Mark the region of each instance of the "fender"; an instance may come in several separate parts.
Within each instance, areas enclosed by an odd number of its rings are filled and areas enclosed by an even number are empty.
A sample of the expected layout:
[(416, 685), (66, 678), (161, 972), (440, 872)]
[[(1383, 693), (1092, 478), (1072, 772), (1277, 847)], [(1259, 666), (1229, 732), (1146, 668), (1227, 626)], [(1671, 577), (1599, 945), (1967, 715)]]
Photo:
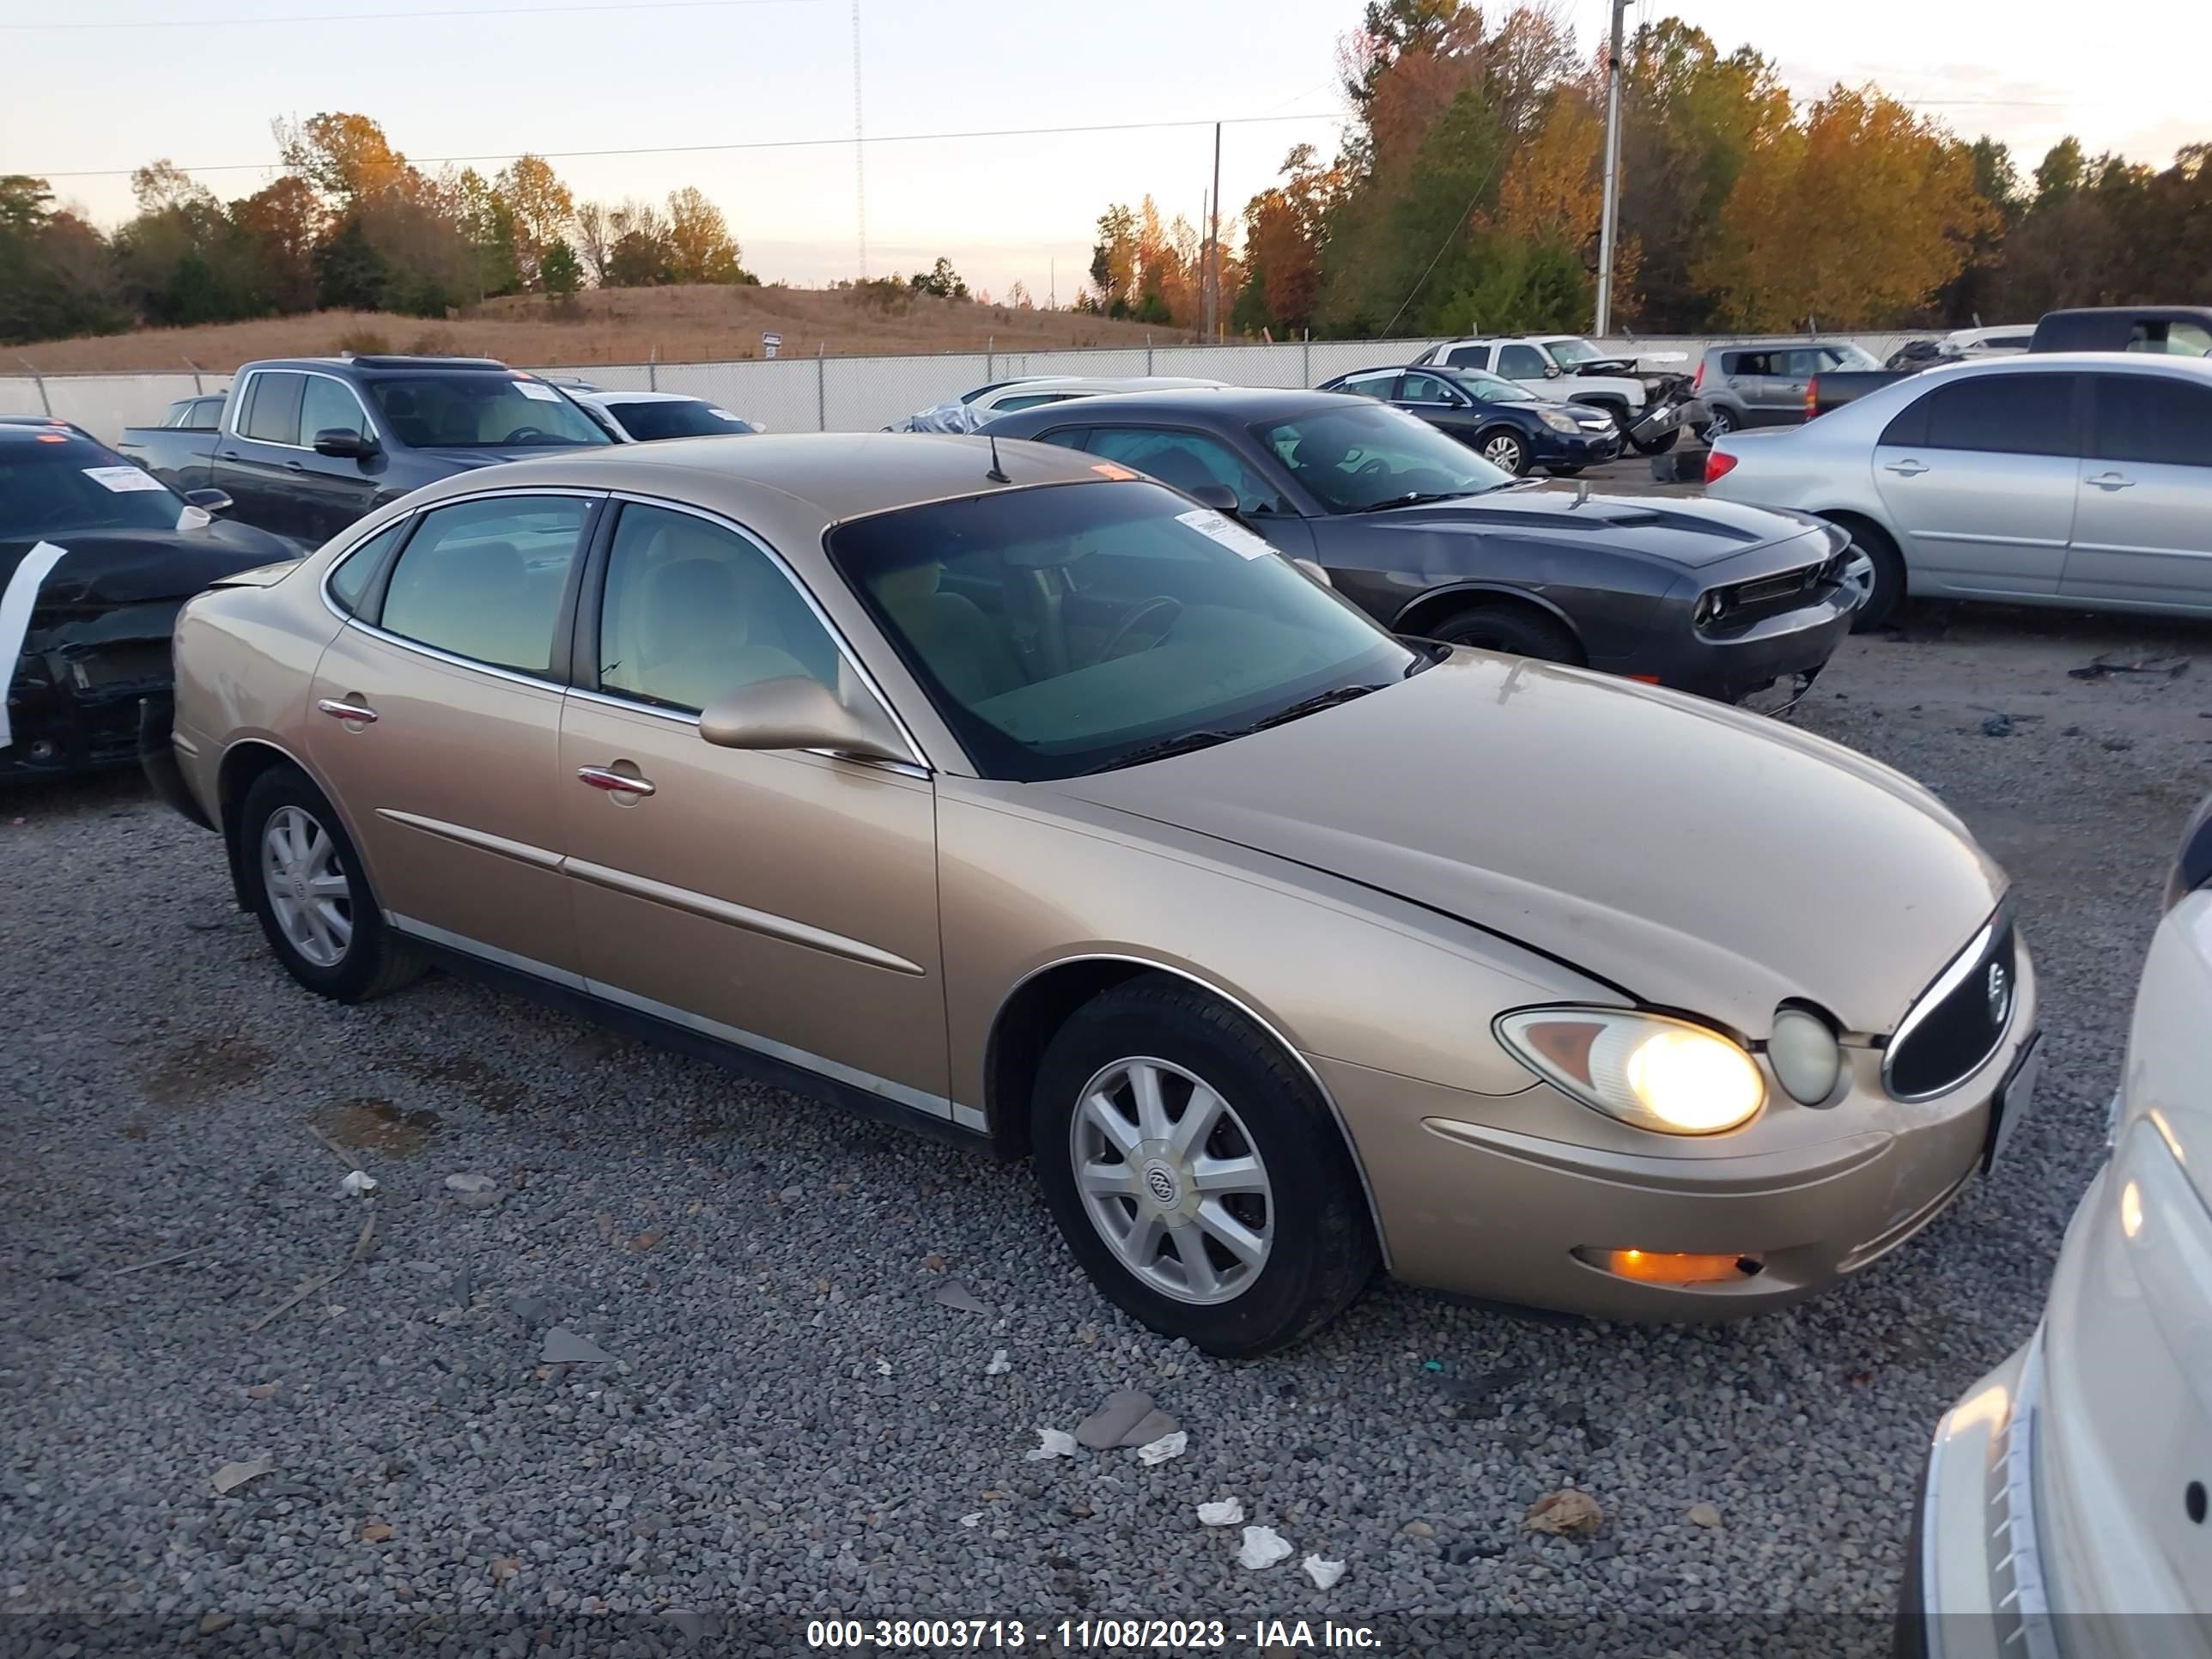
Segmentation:
[(1433, 606), (1440, 610), (1450, 608), (1449, 603), (1454, 597), (1474, 594), (1493, 594), (1538, 609), (1559, 623), (1581, 645), (1582, 636), (1579, 629), (1553, 601), (1525, 587), (1502, 582), (1476, 579), (1455, 582), (1427, 591), (1406, 604), (1389, 625), (1392, 633), (1419, 632), (1406, 627), (1407, 619), (1412, 613)]

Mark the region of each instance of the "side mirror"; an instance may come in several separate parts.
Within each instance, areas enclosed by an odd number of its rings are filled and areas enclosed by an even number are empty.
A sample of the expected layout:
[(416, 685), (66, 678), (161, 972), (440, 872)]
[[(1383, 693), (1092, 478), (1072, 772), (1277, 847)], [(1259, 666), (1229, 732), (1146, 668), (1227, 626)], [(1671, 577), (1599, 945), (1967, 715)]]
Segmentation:
[(1200, 505), (1229, 517), (1237, 517), (1241, 506), (1236, 492), (1226, 485), (1216, 483), (1196, 486), (1182, 492)]
[(1334, 584), (1326, 569), (1317, 562), (1308, 557), (1294, 556), (1289, 561), (1292, 565), (1320, 587), (1333, 589)]
[(379, 453), (379, 446), (374, 439), (351, 428), (326, 428), (317, 432), (313, 445), (315, 453), (331, 458), (364, 459)]
[(823, 750), (847, 757), (907, 762), (914, 758), (886, 716), (871, 703), (860, 713), (846, 706), (820, 681), (800, 675), (754, 682), (713, 701), (701, 714), (700, 732), (703, 740), (720, 747), (750, 750)]
[(1544, 373), (1544, 378), (1550, 380), (1555, 380), (1562, 377), (1563, 371), (1555, 364), (1550, 364), (1546, 367)]
[(183, 492), (183, 498), (188, 504), (200, 508), (212, 515), (221, 515), (231, 512), (235, 503), (227, 492), (215, 489), (198, 489)]

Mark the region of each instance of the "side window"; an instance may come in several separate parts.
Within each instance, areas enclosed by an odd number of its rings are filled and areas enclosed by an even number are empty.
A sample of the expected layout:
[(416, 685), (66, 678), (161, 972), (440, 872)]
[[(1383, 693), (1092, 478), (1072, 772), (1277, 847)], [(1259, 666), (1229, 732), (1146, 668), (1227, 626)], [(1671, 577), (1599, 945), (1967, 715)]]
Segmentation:
[(1197, 433), (1139, 428), (1099, 428), (1093, 431), (1088, 447), (1093, 453), (1146, 473), (1185, 492), (1208, 485), (1225, 485), (1236, 494), (1240, 511), (1258, 514), (1285, 514), (1279, 492), (1218, 440)]
[(1018, 395), (1000, 400), (991, 405), (994, 413), (1009, 413), (1056, 402), (1066, 400), (1076, 394), (1061, 392)]
[(2095, 410), (2091, 451), (2095, 459), (2148, 464), (2212, 467), (2212, 389), (2153, 374), (2094, 376)]
[(1743, 351), (1725, 354), (1725, 372), (1729, 376), (1763, 376), (1770, 373), (1770, 354), (1764, 352)]
[(299, 373), (266, 372), (255, 375), (252, 399), (240, 428), (243, 436), (256, 441), (296, 446), (300, 441), (300, 411), (306, 376)]
[(1879, 446), (1921, 448), (1927, 441), (1929, 410), (1933, 401), (1932, 396), (1923, 396), (1917, 398), (1891, 419), (1878, 440)]
[(1490, 349), (1486, 346), (1466, 346), (1453, 349), (1445, 355), (1444, 366), (1486, 368), (1489, 368)]
[(1462, 396), (1442, 380), (1431, 375), (1408, 373), (1405, 378), (1401, 397), (1403, 401), (1434, 404), (1452, 404), (1464, 402)]
[(199, 398), (192, 401), (183, 423), (188, 428), (196, 430), (213, 430), (218, 428), (224, 399), (219, 397)]
[(1499, 348), (1498, 373), (1508, 378), (1520, 380), (1545, 379), (1547, 365), (1542, 356), (1534, 347), (1524, 345), (1509, 345)]
[(312, 447), (319, 433), (331, 429), (346, 429), (365, 436), (368, 429), (360, 404), (348, 386), (321, 375), (306, 375), (299, 423), (301, 442)]
[(1078, 427), (1059, 428), (1039, 436), (1036, 441), (1070, 448), (1082, 449), (1088, 434), (1087, 428)]
[(1924, 444), (1936, 448), (2004, 453), (2058, 456), (2075, 454), (2073, 403), (2075, 379), (2072, 374), (2024, 374), (1978, 376), (1942, 386), (1923, 401), (1929, 405)]
[(610, 550), (599, 633), (599, 684), (603, 691), (695, 713), (719, 697), (757, 681), (788, 677), (812, 677), (836, 691), (840, 688), (840, 659), (834, 641), (788, 577), (759, 546), (725, 528), (687, 514), (632, 504), (624, 506)]
[(1383, 400), (1389, 400), (1398, 379), (1396, 370), (1386, 373), (1357, 375), (1346, 380), (1339, 389), (1345, 392)]
[(562, 603), (592, 503), (577, 497), (493, 497), (429, 510), (392, 571), (379, 621), (386, 631), (465, 658), (540, 677), (550, 672)]
[(365, 594), (374, 583), (378, 570), (404, 532), (410, 520), (404, 516), (343, 556), (328, 578), (327, 587), (331, 599), (350, 616), (359, 614)]
[(1834, 367), (1833, 363), (1824, 363), (1821, 353), (1814, 349), (1797, 349), (1784, 353), (1775, 353), (1778, 366), (1774, 372), (1791, 380), (1805, 380), (1822, 372), (1824, 368)]

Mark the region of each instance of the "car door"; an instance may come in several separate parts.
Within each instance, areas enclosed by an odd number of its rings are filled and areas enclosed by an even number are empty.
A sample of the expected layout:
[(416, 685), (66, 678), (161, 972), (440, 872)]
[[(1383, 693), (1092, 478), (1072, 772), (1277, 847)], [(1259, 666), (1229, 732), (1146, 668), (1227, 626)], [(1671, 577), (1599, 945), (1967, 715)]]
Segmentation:
[(1187, 491), (1207, 486), (1225, 486), (1237, 495), (1238, 518), (1287, 557), (1312, 557), (1314, 543), (1311, 529), (1299, 514), (1289, 492), (1251, 457), (1243, 454), (1218, 435), (1193, 429), (1161, 427), (1101, 426), (1091, 428), (1083, 447), (1091, 453)]
[(1404, 375), (1395, 402), (1400, 407), (1463, 441), (1472, 439), (1486, 417), (1486, 412), (1456, 388), (1437, 375), (1409, 371)]
[(1741, 407), (1743, 423), (1748, 428), (1772, 423), (1771, 385), (1773, 353), (1766, 350), (1728, 350), (1722, 354), (1723, 382), (1726, 390)]
[(1551, 362), (1536, 347), (1525, 344), (1505, 344), (1498, 349), (1495, 372), (1504, 378), (1526, 382), (1539, 382), (1553, 377)]
[(1489, 370), (1492, 349), (1486, 345), (1464, 345), (1451, 348), (1443, 355), (1443, 366), (1449, 368), (1463, 368), (1480, 370)]
[(2081, 462), (2073, 537), (2060, 590), (2065, 595), (2168, 609), (2212, 610), (2212, 385), (2166, 374), (2105, 373), (2089, 375), (2089, 439)]
[(921, 767), (795, 750), (750, 751), (713, 746), (700, 735), (699, 709), (744, 684), (786, 675), (815, 677), (849, 702), (878, 696), (780, 559), (759, 539), (722, 520), (671, 506), (625, 500), (589, 579), (578, 649), (580, 682), (562, 717), (557, 806), (587, 988), (613, 1002), (771, 1055), (933, 1115), (950, 1115), (945, 1017), (939, 945), (933, 781)]
[(307, 452), (300, 442), (300, 412), (307, 376), (301, 371), (259, 369), (248, 376), (238, 396), (229, 424), (217, 434), (210, 482), (233, 496), (234, 517), (244, 523), (282, 537), (303, 548), (320, 544), (312, 529), (304, 478)]
[(2057, 593), (2073, 530), (2079, 462), (2078, 374), (2031, 372), (1984, 374), (1961, 370), (1936, 372), (1928, 392), (1895, 416), (1879, 437), (1873, 455), (1874, 482), (1905, 553), (1914, 593), (2051, 595)]
[[(581, 983), (561, 836), (560, 726), (575, 584), (601, 495), (544, 489), (498, 493), (435, 505), (337, 562), (325, 590), (337, 610), (356, 610), (323, 653), (312, 687), (309, 757), (343, 812), (395, 927), (568, 984)], [(382, 554), (386, 562), (365, 586), (354, 580), (360, 559)]]
[[(389, 462), (377, 428), (352, 386), (335, 377), (310, 372), (305, 375), (299, 423), (300, 438), (306, 450), (298, 479), (301, 518), (308, 540), (318, 545), (336, 535), (365, 514), (374, 501)], [(377, 453), (362, 457), (333, 457), (317, 453), (313, 447), (320, 434), (331, 430), (353, 432), (361, 438), (380, 441)]]

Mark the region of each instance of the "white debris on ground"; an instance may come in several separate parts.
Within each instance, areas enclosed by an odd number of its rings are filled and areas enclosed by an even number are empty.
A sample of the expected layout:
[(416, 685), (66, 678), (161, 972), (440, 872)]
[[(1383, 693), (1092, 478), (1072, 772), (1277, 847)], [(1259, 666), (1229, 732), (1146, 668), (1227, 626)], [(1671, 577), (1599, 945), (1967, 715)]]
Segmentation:
[(995, 1350), (990, 1361), (985, 1369), (986, 1376), (1005, 1375), (1012, 1370), (1008, 1350), (1001, 1348)]
[(1226, 1499), (1197, 1504), (1196, 1510), (1198, 1520), (1205, 1526), (1224, 1528), (1241, 1524), (1245, 1517), (1242, 1500), (1233, 1497)]
[(222, 1495), (250, 1481), (273, 1472), (275, 1466), (273, 1455), (265, 1455), (250, 1462), (230, 1462), (221, 1466), (213, 1476), (213, 1488), (217, 1495)]
[(380, 1183), (364, 1170), (356, 1169), (348, 1173), (339, 1182), (341, 1194), (347, 1196), (361, 1196), (374, 1190)]
[(1139, 1457), (1144, 1465), (1153, 1466), (1182, 1455), (1188, 1447), (1188, 1436), (1186, 1432), (1179, 1430), (1137, 1448)]
[(1290, 1557), (1293, 1553), (1292, 1547), (1272, 1528), (1265, 1526), (1245, 1526), (1237, 1559), (1240, 1565), (1254, 1571), (1267, 1569)]
[(1074, 1437), (1065, 1431), (1040, 1426), (1037, 1431), (1041, 1444), (1024, 1454), (1025, 1461), (1040, 1461), (1076, 1455), (1079, 1447)]
[(1325, 1590), (1331, 1588), (1342, 1578), (1346, 1571), (1346, 1562), (1326, 1560), (1316, 1553), (1308, 1555), (1302, 1563), (1303, 1569), (1319, 1589)]

